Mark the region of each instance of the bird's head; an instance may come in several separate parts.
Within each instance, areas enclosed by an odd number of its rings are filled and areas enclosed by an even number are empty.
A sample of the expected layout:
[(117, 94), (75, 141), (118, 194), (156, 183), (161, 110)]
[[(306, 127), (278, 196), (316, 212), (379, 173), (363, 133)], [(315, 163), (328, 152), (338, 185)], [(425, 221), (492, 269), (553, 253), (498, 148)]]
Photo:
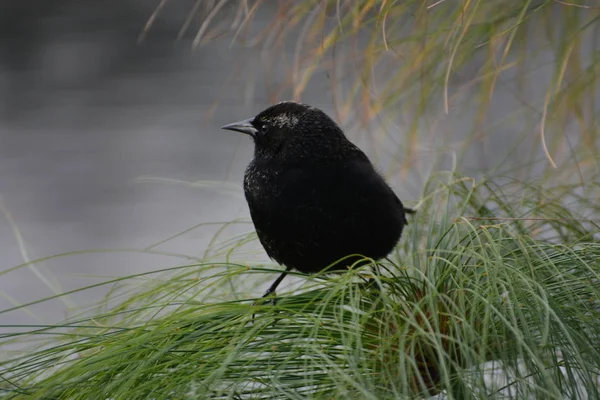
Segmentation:
[(240, 132), (250, 135), (254, 139), (255, 147), (255, 157), (263, 160), (284, 159), (288, 162), (307, 159), (339, 157), (340, 149), (348, 145), (352, 146), (336, 123), (322, 111), (314, 107), (290, 101), (285, 101), (272, 106), (252, 118), (223, 126), (222, 129)]

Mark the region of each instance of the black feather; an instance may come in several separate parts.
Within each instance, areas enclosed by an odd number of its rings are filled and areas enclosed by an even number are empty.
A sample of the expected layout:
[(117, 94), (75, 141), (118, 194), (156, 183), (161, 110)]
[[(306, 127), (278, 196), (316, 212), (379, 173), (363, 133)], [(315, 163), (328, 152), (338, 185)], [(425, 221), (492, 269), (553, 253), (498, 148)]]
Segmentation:
[[(244, 190), (254, 225), (261, 243), (270, 257), (287, 268), (307, 273), (318, 272), (347, 255), (358, 254), (377, 260), (386, 257), (397, 244), (406, 221), (405, 214), (415, 212), (404, 207), (396, 195), (361, 150), (348, 140), (335, 122), (319, 109), (294, 102), (283, 102), (266, 109), (254, 118), (241, 123), (228, 125), (224, 129), (237, 130), (252, 135), (255, 143), (254, 157), (245, 172)], [(348, 259), (337, 265), (333, 269), (342, 269), (357, 260)]]

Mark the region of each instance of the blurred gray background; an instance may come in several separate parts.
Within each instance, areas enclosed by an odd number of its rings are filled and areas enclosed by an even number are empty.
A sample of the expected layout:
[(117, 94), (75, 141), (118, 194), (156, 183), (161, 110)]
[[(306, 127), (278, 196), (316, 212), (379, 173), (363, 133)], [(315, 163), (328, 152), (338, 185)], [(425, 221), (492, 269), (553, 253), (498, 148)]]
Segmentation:
[[(266, 91), (248, 92), (249, 82), (260, 88), (264, 75), (260, 67), (260, 54), (242, 46), (231, 48), (231, 37), (212, 41), (192, 51), (191, 35), (176, 42), (177, 33), (195, 2), (175, 1), (163, 10), (141, 44), (137, 40), (158, 2), (121, 0), (110, 2), (50, 1), (2, 2), (0, 14), (0, 203), (0, 271), (0, 310), (113, 277), (164, 268), (186, 261), (171, 257), (129, 252), (86, 253), (37, 262), (31, 267), (5, 272), (24, 262), (64, 253), (98, 249), (142, 249), (201, 223), (217, 222), (250, 217), (240, 189), (243, 171), (253, 152), (250, 139), (218, 128), (225, 124), (252, 116), (269, 104)], [(104, 294), (108, 288), (99, 289), (0, 315), (1, 325), (57, 322)], [(159, 247), (161, 251), (202, 257), (218, 226), (210, 225), (196, 229)], [(139, 179), (145, 177), (191, 182), (198, 181), (231, 182), (222, 189), (219, 183), (197, 186)], [(248, 223), (229, 229), (223, 236), (225, 240), (235, 233), (252, 231), (252, 225)], [(326, 106), (325, 90), (310, 90), (316, 105)], [(230, 18), (237, 6), (222, 10), (224, 18)], [(207, 15), (201, 9), (196, 19), (200, 21)]]
[[(228, 221), (249, 216), (241, 191), (242, 172), (253, 154), (250, 139), (218, 128), (224, 124), (253, 116), (273, 101), (285, 99), (292, 92), (284, 91), (276, 96), (264, 87), (281, 85), (282, 74), (266, 72), (266, 59), (280, 56), (235, 40), (229, 31), (192, 51), (192, 33), (177, 42), (176, 37), (195, 1), (173, 0), (165, 7), (142, 42), (137, 41), (158, 1), (124, 0), (109, 2), (60, 1), (4, 1), (0, 7), (0, 249), (0, 310), (52, 295), (53, 291), (70, 290), (111, 277), (164, 268), (184, 262), (172, 257), (123, 251), (88, 253), (43, 260), (30, 267), (9, 270), (24, 262), (63, 253), (100, 249), (142, 249), (201, 223)], [(393, 169), (390, 142), (369, 140), (356, 129), (347, 132), (380, 165), (404, 203), (416, 204), (424, 182), (432, 170), (453, 165), (452, 144), (461, 142), (477, 109), (467, 93), (456, 93), (451, 114), (443, 114), (441, 101), (433, 102), (432, 116), (419, 140), (419, 151), (408, 175)], [(531, 81), (517, 83), (531, 85), (530, 99), (516, 96), (510, 71), (500, 80), (489, 118), (505, 118), (525, 106), (537, 108), (553, 71), (547, 57), (541, 52)], [(510, 133), (523, 131), (524, 120), (515, 114), (470, 149), (461, 164), (465, 170), (477, 171), (495, 166), (514, 145)], [(56, 322), (71, 314), (74, 309), (100, 297), (106, 289), (99, 289), (0, 315), (0, 325)], [(201, 257), (219, 225), (206, 225), (193, 230), (159, 247), (162, 251)], [(328, 73), (317, 73), (301, 99), (335, 115)], [(535, 134), (511, 155), (519, 161), (521, 151), (529, 158), (537, 145)], [(471, 79), (475, 66), (457, 72), (451, 85), (463, 84)], [(253, 230), (248, 222), (228, 229), (222, 239)], [(269, 6), (263, 6), (253, 23), (257, 26), (270, 20)], [(397, 129), (399, 138), (410, 117), (399, 110)], [(233, 18), (236, 6), (228, 4), (218, 18)], [(196, 29), (202, 21), (202, 10), (194, 21)], [(180, 182), (200, 182), (193, 186)]]

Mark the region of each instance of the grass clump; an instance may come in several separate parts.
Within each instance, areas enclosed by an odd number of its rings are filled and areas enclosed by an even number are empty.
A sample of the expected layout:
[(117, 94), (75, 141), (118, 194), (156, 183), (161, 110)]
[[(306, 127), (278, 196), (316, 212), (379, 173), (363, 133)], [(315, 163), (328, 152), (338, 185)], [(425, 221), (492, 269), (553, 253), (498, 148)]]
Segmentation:
[(276, 398), (410, 398), (434, 396), (459, 399), (478, 398), (598, 398), (600, 363), (600, 245), (593, 237), (599, 227), (556, 201), (535, 209), (533, 199), (545, 198), (545, 191), (530, 185), (511, 195), (510, 186), (500, 187), (442, 173), (428, 185), (416, 218), (412, 220), (397, 254), (381, 264), (383, 274), (370, 276), (368, 267), (307, 278), (300, 290), (280, 292), (277, 304), (254, 304), (255, 298), (237, 298), (227, 288), (271, 269), (231, 264), (197, 263), (178, 267), (149, 278), (152, 274), (131, 276), (121, 280), (110, 296), (119, 302), (98, 309), (90, 317), (75, 318), (55, 326), (45, 326), (5, 335), (4, 342), (51, 338), (30, 352), (2, 361), (2, 398), (19, 399), (180, 399), (188, 398), (233, 399)]

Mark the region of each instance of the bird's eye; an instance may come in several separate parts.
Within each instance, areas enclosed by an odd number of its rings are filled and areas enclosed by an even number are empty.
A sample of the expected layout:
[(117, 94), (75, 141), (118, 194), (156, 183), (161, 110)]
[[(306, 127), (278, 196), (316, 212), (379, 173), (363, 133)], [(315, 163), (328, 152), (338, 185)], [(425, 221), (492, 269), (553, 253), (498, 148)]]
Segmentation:
[(263, 124), (260, 129), (260, 131), (262, 134), (266, 134), (268, 130), (268, 126), (265, 124)]

